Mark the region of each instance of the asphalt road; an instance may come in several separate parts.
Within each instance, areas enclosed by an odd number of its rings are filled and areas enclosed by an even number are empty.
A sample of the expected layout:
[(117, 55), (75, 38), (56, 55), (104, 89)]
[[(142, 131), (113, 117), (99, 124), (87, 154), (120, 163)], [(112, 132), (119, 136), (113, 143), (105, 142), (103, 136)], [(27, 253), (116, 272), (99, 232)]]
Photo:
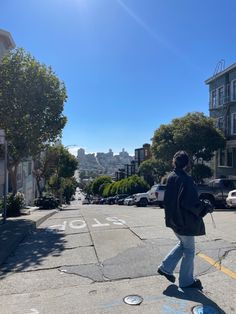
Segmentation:
[[(43, 223), (38, 230), (26, 238), (3, 266), (3, 273), (0, 278), (0, 314), (24, 314), (97, 313), (165, 313), (180, 314), (191, 313), (191, 308), (198, 304), (209, 305), (217, 309), (219, 313), (236, 314), (236, 239), (235, 235), (236, 211), (218, 210), (214, 214), (215, 227), (209, 214), (205, 219), (207, 232), (206, 236), (196, 238), (197, 251), (195, 273), (201, 280), (204, 286), (203, 293), (191, 290), (185, 293), (175, 285), (170, 285), (168, 281), (156, 273), (158, 265), (169, 250), (177, 241), (172, 231), (164, 226), (164, 211), (157, 207), (138, 208), (133, 206), (103, 205), (83, 205), (76, 201), (67, 209), (59, 212)], [(123, 298), (130, 294), (140, 294), (144, 300), (140, 306), (131, 306), (124, 303)]]

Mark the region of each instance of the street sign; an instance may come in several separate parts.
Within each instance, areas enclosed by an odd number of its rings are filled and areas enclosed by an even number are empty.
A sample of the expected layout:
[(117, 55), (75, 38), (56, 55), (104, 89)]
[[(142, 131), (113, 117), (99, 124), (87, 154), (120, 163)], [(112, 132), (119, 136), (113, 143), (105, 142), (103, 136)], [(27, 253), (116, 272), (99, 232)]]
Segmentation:
[(0, 144), (4, 144), (5, 142), (5, 131), (2, 129), (0, 129)]

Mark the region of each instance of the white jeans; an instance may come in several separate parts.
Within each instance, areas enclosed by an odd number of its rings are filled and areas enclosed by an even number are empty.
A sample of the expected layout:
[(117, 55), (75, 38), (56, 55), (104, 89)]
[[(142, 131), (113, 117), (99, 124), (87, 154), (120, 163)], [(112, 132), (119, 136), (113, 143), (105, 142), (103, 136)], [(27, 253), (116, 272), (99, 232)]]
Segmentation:
[(182, 257), (180, 268), (179, 277), (179, 286), (184, 287), (190, 285), (194, 282), (193, 271), (194, 273), (194, 263), (195, 249), (195, 245), (194, 236), (187, 236), (179, 235), (175, 233), (177, 237), (180, 241), (169, 253), (165, 258), (159, 268), (164, 272), (168, 274), (173, 274), (174, 270)]

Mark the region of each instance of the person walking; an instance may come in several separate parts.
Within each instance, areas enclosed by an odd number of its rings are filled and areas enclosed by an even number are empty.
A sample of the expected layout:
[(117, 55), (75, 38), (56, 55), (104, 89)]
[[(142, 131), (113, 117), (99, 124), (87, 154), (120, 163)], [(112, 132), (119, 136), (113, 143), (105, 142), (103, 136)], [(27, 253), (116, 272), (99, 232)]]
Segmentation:
[(187, 173), (190, 167), (190, 162), (188, 154), (184, 151), (178, 151), (173, 158), (173, 162), (174, 170), (170, 174), (167, 180), (167, 184), (164, 198), (165, 218), (166, 226), (172, 229), (179, 241), (177, 245), (172, 249), (162, 262), (157, 271), (160, 275), (165, 276), (170, 282), (175, 283), (175, 277), (173, 273), (179, 261), (181, 260), (179, 275), (179, 287), (183, 289), (186, 288), (195, 288), (201, 290), (203, 289), (201, 281), (194, 278), (195, 237), (198, 236), (205, 235), (205, 226), (202, 218), (209, 212), (213, 212), (213, 208), (209, 205), (203, 203), (199, 200), (197, 190), (193, 180)]

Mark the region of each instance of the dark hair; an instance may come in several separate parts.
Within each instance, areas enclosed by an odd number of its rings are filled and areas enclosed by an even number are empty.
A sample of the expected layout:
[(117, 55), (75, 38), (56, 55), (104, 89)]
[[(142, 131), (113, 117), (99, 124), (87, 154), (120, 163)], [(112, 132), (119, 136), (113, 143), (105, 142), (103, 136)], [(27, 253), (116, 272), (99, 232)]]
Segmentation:
[(188, 154), (184, 151), (179, 151), (177, 152), (176, 152), (173, 158), (173, 164), (176, 168), (180, 168), (182, 169), (189, 164), (189, 158)]

